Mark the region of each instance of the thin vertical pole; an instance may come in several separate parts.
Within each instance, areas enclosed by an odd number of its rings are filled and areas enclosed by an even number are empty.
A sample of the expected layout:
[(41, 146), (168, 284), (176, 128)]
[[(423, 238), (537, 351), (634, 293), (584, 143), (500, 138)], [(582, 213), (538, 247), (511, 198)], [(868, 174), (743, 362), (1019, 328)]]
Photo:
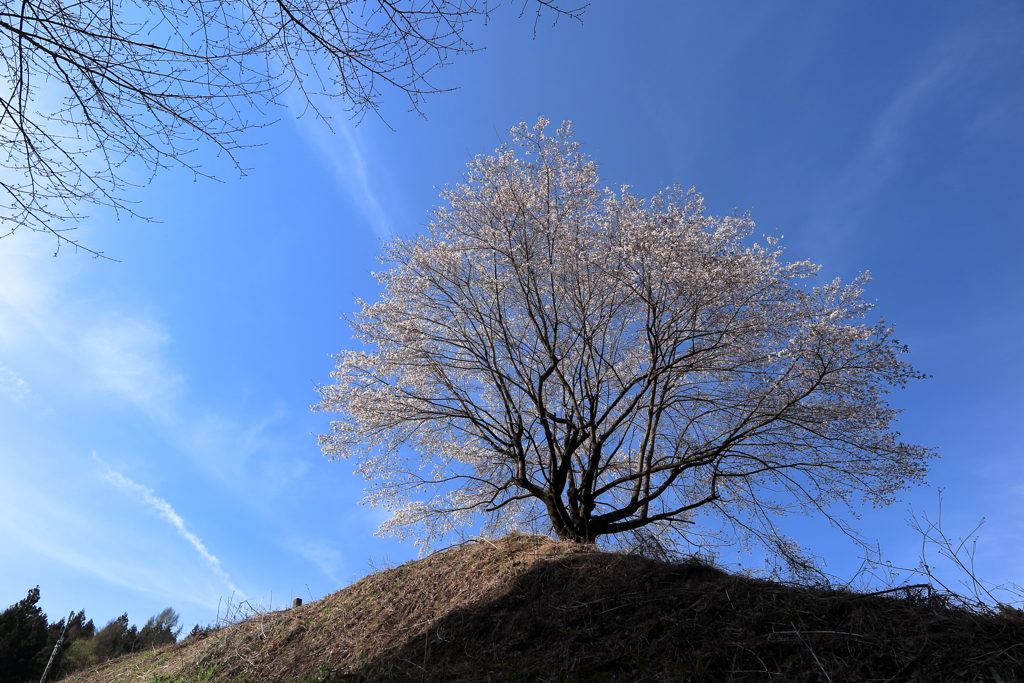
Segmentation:
[(60, 636), (53, 650), (40, 680), (40, 683), (45, 683), (49, 672), (56, 658), (64, 640), (68, 626), (74, 615), (74, 611), (72, 611), (65, 623)]

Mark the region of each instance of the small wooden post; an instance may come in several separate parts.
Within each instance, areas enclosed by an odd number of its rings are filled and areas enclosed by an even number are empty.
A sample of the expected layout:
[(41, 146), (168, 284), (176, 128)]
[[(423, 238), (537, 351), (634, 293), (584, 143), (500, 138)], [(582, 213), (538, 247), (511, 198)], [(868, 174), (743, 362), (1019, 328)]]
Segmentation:
[(292, 602), (292, 606), (293, 608), (298, 607), (302, 605), (302, 599), (300, 598), (294, 598)]

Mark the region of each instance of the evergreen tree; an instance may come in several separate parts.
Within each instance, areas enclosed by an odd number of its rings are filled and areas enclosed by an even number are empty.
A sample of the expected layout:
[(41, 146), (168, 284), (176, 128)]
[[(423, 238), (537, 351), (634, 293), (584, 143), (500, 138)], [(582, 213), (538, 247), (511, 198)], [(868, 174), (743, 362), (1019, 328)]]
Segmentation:
[(40, 597), (39, 586), (29, 590), (25, 599), (11, 606), (0, 614), (0, 683), (20, 683), (39, 678), (45, 665), (45, 658), (39, 666), (39, 655), (46, 647), (48, 640), (48, 630), (47, 617), (37, 605)]
[(57, 680), (75, 672), (123, 655), (147, 649), (162, 647), (176, 642), (182, 629), (178, 625), (180, 617), (176, 611), (169, 607), (149, 619), (140, 631), (135, 625), (129, 625), (127, 612), (111, 621), (98, 631), (93, 621), (86, 619), (84, 610), (70, 616), (65, 633), (65, 619), (49, 624), (46, 616), (38, 606), (40, 591), (38, 586), (29, 591), (26, 598), (0, 613), (0, 683), (33, 683), (39, 680), (63, 631), (64, 642), (48, 674), (48, 680)]

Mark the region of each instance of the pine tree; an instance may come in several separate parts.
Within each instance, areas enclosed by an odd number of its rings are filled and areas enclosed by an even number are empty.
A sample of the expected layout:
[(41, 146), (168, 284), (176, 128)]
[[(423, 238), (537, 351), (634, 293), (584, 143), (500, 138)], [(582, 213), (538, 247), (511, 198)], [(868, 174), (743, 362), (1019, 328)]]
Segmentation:
[(34, 678), (38, 679), (42, 672), (42, 668), (39, 664), (39, 655), (46, 647), (48, 640), (48, 630), (47, 617), (37, 605), (40, 597), (39, 586), (29, 590), (25, 599), (11, 606), (0, 614), (0, 683), (23, 683)]

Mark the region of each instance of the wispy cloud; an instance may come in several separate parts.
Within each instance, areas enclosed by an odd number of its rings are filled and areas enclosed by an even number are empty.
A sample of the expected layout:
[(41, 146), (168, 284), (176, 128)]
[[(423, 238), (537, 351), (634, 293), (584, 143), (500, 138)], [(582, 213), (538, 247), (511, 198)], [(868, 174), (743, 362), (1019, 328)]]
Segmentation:
[(27, 382), (0, 363), (0, 394), (6, 395), (12, 400), (19, 403), (27, 396), (30, 390)]
[[(266, 430), (284, 415), (280, 405), (253, 419), (224, 416), (185, 400), (188, 395), (188, 376), (168, 360), (167, 348), (173, 343), (172, 334), (150, 311), (97, 296), (95, 291), (80, 286), (76, 263), (54, 265), (52, 257), (42, 250), (19, 249), (27, 242), (5, 242), (0, 252), (0, 350), (0, 395), (22, 403), (35, 401), (36, 416), (66, 397), (119, 411), (126, 404), (148, 417), (173, 445), (190, 456), (201, 469), (238, 493), (253, 487), (254, 482), (247, 480), (244, 464), (252, 454), (273, 448), (266, 438)], [(0, 435), (0, 444), (10, 439)]]
[(335, 582), (340, 584), (342, 579), (341, 570), (344, 564), (342, 554), (333, 542), (320, 539), (315, 539), (292, 537), (286, 540), (286, 548), (311, 562), (325, 575)]
[(349, 119), (348, 115), (336, 103), (326, 102), (322, 109), (323, 118), (330, 122), (330, 126), (315, 117), (308, 115), (308, 107), (293, 103), (292, 108), (298, 115), (297, 126), (312, 148), (324, 161), (332, 171), (335, 177), (370, 224), (378, 237), (386, 239), (391, 237), (393, 224), (373, 185), (367, 144), (362, 134)]
[(872, 126), (864, 147), (851, 160), (843, 172), (824, 188), (817, 202), (819, 209), (815, 221), (828, 229), (836, 248), (845, 240), (862, 217), (864, 209), (885, 188), (902, 164), (907, 136), (931, 96), (951, 79), (952, 59), (947, 59), (936, 64), (924, 73), (909, 81), (893, 95)]
[(853, 172), (861, 171), (861, 178), (871, 180), (872, 189), (882, 186), (890, 174), (901, 153), (903, 140), (914, 119), (930, 94), (939, 89), (951, 73), (953, 64), (951, 57), (931, 67), (927, 72), (911, 81), (895, 93), (875, 123), (867, 147), (853, 168)]
[(169, 335), (156, 323), (142, 319), (107, 313), (102, 321), (87, 328), (78, 336), (77, 347), (83, 360), (103, 387), (152, 414), (167, 419), (174, 398), (184, 384), (184, 377), (165, 366), (161, 358), (162, 347), (169, 341)]
[(209, 551), (201, 539), (192, 532), (187, 529), (183, 519), (167, 501), (155, 495), (153, 490), (136, 482), (114, 470), (94, 453), (93, 458), (104, 470), (104, 478), (122, 490), (139, 497), (142, 501), (155, 509), (163, 519), (170, 523), (182, 537), (186, 539), (206, 562), (217, 576), (224, 581), (231, 591), (240, 595), (244, 595), (242, 591), (235, 586), (227, 572), (222, 568), (220, 560)]
[(166, 415), (172, 402), (184, 383), (184, 377), (170, 368), (163, 360), (163, 349), (171, 339), (164, 327), (145, 314), (125, 314), (80, 296), (76, 286), (77, 264), (57, 267), (52, 258), (36, 250), (22, 248), (26, 243), (10, 242), (0, 252), (0, 319), (0, 348), (5, 354), (7, 376), (0, 372), (0, 380), (15, 375), (54, 378), (41, 384), (53, 390), (88, 393), (95, 397), (98, 389), (127, 401), (151, 415)]

